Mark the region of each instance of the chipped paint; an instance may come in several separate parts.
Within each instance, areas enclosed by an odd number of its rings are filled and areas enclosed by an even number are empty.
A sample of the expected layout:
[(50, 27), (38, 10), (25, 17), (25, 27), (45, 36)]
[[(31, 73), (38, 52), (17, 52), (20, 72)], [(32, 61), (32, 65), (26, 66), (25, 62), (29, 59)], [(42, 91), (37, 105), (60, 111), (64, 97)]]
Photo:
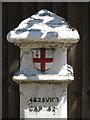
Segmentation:
[(66, 20), (49, 11), (44, 9), (45, 10), (42, 10), (28, 18), (24, 20), (20, 23), (18, 27), (8, 33), (7, 38), (8, 41), (13, 43), (20, 44), (18, 43), (23, 43), (23, 42), (27, 44), (28, 43), (43, 42), (41, 43), (45, 42), (48, 42), (53, 43), (51, 42), (64, 43), (77, 43), (79, 40), (79, 35), (76, 29), (73, 29), (66, 21)]
[[(60, 84), (55, 85), (57, 84), (28, 84), (24, 85), (26, 84), (21, 84), (20, 87), (20, 89), (23, 93), (24, 94), (19, 96), (21, 96), (20, 99), (21, 97), (20, 101), (21, 99), (20, 105), (21, 103), (20, 107), (21, 111), (21, 118), (67, 118), (67, 89), (66, 84), (58, 85)], [(25, 116), (23, 113), (24, 110)], [(41, 108), (39, 111), (40, 106)]]
[[(76, 44), (79, 40), (79, 35), (76, 29), (73, 29), (64, 19), (49, 11), (44, 9), (35, 14), (21, 22), (18, 27), (11, 31), (7, 34), (7, 40), (10, 42), (16, 44), (14, 45), (20, 46), (20, 67), (19, 71), (16, 72), (12, 79), (17, 83), (20, 84), (20, 118), (67, 118), (67, 86), (70, 82), (74, 80), (74, 75), (73, 68), (69, 65), (67, 63), (67, 48), (71, 45)], [(38, 50), (42, 50), (44, 51), (40, 53), (40, 51), (38, 53), (38, 58), (41, 58), (42, 63), (44, 59), (44, 64), (40, 63), (42, 67), (33, 62), (37, 62), (35, 55), (36, 55), (36, 51), (34, 51), (38, 49)], [(51, 63), (51, 65), (45, 63), (46, 58), (48, 53), (51, 54), (48, 56)], [(49, 52), (52, 51), (54, 52)]]

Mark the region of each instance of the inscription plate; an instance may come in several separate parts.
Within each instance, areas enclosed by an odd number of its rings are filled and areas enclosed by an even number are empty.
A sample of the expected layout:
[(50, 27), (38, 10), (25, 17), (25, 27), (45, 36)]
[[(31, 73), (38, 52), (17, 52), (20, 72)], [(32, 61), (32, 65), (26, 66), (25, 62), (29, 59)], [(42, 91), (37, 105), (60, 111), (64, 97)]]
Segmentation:
[(61, 118), (66, 118), (67, 112), (67, 99), (66, 88), (66, 84), (55, 85), (53, 84), (29, 84), (23, 85), (23, 83), (20, 87), (21, 93), (21, 103), (20, 101), (21, 105), (20, 104), (21, 108), (21, 111), (22, 117), (27, 118), (59, 118), (63, 117)]

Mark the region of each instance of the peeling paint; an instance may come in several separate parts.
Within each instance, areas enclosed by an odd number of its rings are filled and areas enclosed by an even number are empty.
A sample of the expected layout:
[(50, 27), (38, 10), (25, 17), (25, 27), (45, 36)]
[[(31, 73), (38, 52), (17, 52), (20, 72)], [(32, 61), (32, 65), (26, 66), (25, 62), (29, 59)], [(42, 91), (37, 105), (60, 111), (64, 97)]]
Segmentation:
[[(20, 53), (21, 51), (20, 58), (20, 69), (15, 74), (12, 79), (17, 83), (20, 85), (20, 118), (67, 118), (67, 85), (74, 80), (74, 75), (73, 68), (69, 65), (67, 63), (67, 50), (69, 46), (76, 44), (79, 40), (79, 35), (77, 30), (72, 28), (64, 19), (49, 11), (44, 9), (35, 14), (21, 22), (18, 27), (11, 31), (7, 34), (7, 40), (10, 42), (16, 44), (14, 45), (20, 46)], [(49, 64), (45, 63), (48, 57), (52, 60), (47, 63), (52, 62), (52, 64)], [(33, 63), (38, 61), (34, 58), (40, 58), (42, 59), (39, 59), (39, 64), (37, 64)], [(34, 51), (38, 49), (38, 52), (39, 50), (37, 57), (36, 56), (37, 51)], [(43, 62), (44, 60), (44, 64), (42, 64)], [(74, 106), (75, 107), (76, 103)]]
[[(79, 35), (76, 29), (73, 29), (66, 21), (66, 20), (49, 11), (44, 9), (45, 10), (42, 10), (21, 22), (18, 27), (8, 33), (7, 38), (9, 42), (20, 44), (24, 42), (28, 43), (43, 42), (41, 43), (46, 42), (50, 42), (67, 43), (71, 44), (72, 43), (77, 43), (79, 40)], [(42, 16), (41, 16), (40, 12), (43, 12)], [(43, 15), (46, 14), (48, 15)]]

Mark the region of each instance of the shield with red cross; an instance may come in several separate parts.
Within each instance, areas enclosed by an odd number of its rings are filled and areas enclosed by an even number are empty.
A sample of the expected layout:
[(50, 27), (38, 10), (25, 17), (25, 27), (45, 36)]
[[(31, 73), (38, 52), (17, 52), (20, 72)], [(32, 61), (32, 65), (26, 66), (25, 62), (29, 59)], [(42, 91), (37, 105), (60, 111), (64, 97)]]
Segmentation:
[(54, 53), (54, 49), (53, 49), (40, 48), (36, 49), (32, 49), (33, 57), (33, 61), (35, 68), (37, 68), (39, 70), (43, 72), (47, 70), (52, 66), (53, 62)]

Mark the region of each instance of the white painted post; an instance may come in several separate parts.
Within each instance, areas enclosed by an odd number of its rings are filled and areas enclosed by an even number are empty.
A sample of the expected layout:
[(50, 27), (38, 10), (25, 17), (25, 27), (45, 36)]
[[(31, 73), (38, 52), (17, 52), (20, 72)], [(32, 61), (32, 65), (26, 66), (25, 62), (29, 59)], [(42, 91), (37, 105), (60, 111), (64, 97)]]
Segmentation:
[(19, 46), (21, 47), (20, 69), (13, 77), (13, 81), (14, 81), (19, 84), (20, 84), (20, 118), (67, 118), (67, 84), (74, 80), (73, 74), (73, 70), (71, 66), (67, 64), (67, 48), (71, 45), (77, 43), (79, 40), (79, 35), (76, 29), (74, 29), (62, 18), (51, 12), (47, 10), (42, 10), (37, 13), (26, 19), (20, 23), (18, 27), (8, 33), (7, 38), (8, 41), (14, 43)]

